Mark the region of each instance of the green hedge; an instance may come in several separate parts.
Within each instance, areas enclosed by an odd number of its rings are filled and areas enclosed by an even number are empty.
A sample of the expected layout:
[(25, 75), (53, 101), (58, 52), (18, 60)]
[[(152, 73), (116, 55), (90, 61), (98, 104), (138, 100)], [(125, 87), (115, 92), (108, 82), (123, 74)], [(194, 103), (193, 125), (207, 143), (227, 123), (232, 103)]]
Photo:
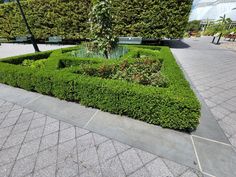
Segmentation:
[[(192, 2), (191, 0), (170, 0), (166, 1), (160, 0), (112, 0), (113, 8), (113, 13), (115, 25), (115, 34), (119, 36), (141, 36), (147, 38), (161, 38), (165, 37), (172, 38), (178, 38), (183, 36), (188, 20), (189, 13), (191, 8)], [(49, 0), (29, 0), (27, 1), (22, 1), (22, 5), (33, 32), (37, 39), (46, 39), (50, 36), (56, 35), (61, 36), (66, 39), (82, 39), (89, 38), (90, 25), (88, 21), (91, 7), (91, 0)], [(18, 9), (15, 2), (0, 5), (0, 36), (9, 38), (13, 38), (17, 36), (25, 35), (27, 33)]]
[[(185, 79), (168, 47), (155, 48), (160, 50), (155, 51), (147, 48), (135, 47), (130, 47), (130, 52), (120, 60), (89, 59), (75, 58), (68, 55), (65, 51), (69, 51), (72, 49), (65, 49), (52, 52), (49, 58), (45, 69), (35, 69), (23, 66), (6, 63), (8, 61), (15, 61), (17, 57), (5, 59), (0, 64), (0, 82), (40, 93), (54, 96), (66, 100), (77, 102), (92, 107), (98, 108), (102, 110), (117, 114), (126, 115), (136, 119), (164, 127), (181, 130), (189, 131), (195, 129), (199, 123), (200, 111), (200, 105), (194, 93)], [(77, 67), (60, 68), (60, 62), (75, 60), (83, 62), (90, 60), (93, 66), (106, 63), (119, 63), (125, 58), (131, 61), (133, 57), (137, 55), (137, 52), (142, 52), (163, 59), (163, 66), (161, 71), (169, 80), (169, 86), (166, 88), (147, 86), (136, 84), (118, 80), (103, 79), (98, 77), (92, 77), (84, 75), (75, 74)], [(38, 53), (36, 54), (24, 55), (23, 58), (28, 59), (33, 56), (38, 59), (43, 55)], [(22, 56), (18, 56), (19, 60), (22, 61)]]

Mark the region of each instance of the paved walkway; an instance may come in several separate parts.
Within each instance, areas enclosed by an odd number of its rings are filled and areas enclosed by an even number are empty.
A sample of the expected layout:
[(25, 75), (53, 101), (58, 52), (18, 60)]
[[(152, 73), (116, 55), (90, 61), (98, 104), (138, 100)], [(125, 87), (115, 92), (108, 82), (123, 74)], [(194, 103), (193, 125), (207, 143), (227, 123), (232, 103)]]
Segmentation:
[[(215, 118), (233, 146), (236, 147), (236, 52), (231, 50), (223, 49), (218, 46), (210, 44), (211, 38), (207, 37), (203, 37), (205, 38), (183, 40), (190, 47), (179, 49), (172, 49), (177, 59), (189, 77), (193, 85), (199, 93), (207, 105), (210, 109)], [(173, 43), (174, 48), (178, 43)]]
[[(57, 176), (98, 176), (117, 177), (122, 176), (165, 177), (170, 176), (193, 177), (197, 176), (212, 177), (236, 177), (236, 152), (231, 143), (232, 137), (227, 136), (219, 125), (214, 110), (219, 108), (219, 104), (211, 107), (201, 88), (202, 84), (197, 84), (208, 78), (205, 84), (223, 82), (225, 75), (223, 74), (219, 80), (213, 78), (230, 70), (233, 78), (235, 53), (231, 51), (220, 49), (208, 43), (207, 39), (203, 38), (199, 41), (188, 40), (177, 47), (189, 47), (187, 48), (173, 48), (172, 50), (178, 61), (184, 69), (188, 78), (191, 82), (202, 103), (202, 112), (201, 123), (197, 130), (190, 135), (184, 133), (162, 128), (125, 117), (109, 114), (96, 109), (87, 108), (78, 104), (68, 102), (0, 84), (0, 136), (4, 136), (0, 140), (0, 176), (4, 172), (13, 176), (37, 176), (40, 172), (42, 176), (52, 176), (50, 172)], [(28, 140), (28, 134), (35, 134), (39, 136)], [(221, 58), (228, 63), (227, 67), (221, 63)], [(227, 93), (232, 93), (234, 86), (228, 88)], [(234, 79), (228, 81), (229, 73), (225, 79), (230, 84)], [(37, 129), (40, 133), (31, 133)], [(178, 44), (174, 42), (172, 46)], [(212, 91), (215, 86), (211, 86)], [(211, 67), (217, 67), (217, 70)]]
[(132, 177), (180, 177), (193, 177), (202, 176), (199, 172), (188, 167), (183, 166), (176, 163), (141, 150), (119, 142), (92, 132), (36, 112), (15, 104), (0, 99), (0, 177), (7, 177), (9, 176), (14, 177), (67, 177), (123, 177), (127, 176)]
[[(2, 43), (2, 45), (0, 47), (0, 58), (4, 58), (7, 57), (20, 55), (29, 53), (33, 53), (34, 51), (34, 49), (32, 45), (30, 44), (21, 45), (17, 44), (12, 44)], [(70, 47), (72, 45), (50, 45), (38, 44), (40, 51), (52, 50), (60, 48)]]

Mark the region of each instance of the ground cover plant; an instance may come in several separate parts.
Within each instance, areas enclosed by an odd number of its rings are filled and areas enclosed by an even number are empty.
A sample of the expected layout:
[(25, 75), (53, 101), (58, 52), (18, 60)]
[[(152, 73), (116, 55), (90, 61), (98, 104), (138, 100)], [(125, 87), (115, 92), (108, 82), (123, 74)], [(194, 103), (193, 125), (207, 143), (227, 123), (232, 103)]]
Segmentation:
[(176, 62), (168, 47), (140, 46), (127, 46), (128, 52), (119, 58), (113, 59), (77, 57), (72, 53), (79, 50), (81, 46), (76, 47), (56, 50), (7, 58), (0, 60), (0, 82), (3, 83), (48, 95), (54, 96), (65, 100), (77, 102), (90, 107), (98, 108), (104, 111), (127, 116), (136, 119), (164, 127), (169, 128), (187, 131), (194, 130), (199, 123), (200, 111), (200, 105), (194, 93), (191, 89), (182, 72)]

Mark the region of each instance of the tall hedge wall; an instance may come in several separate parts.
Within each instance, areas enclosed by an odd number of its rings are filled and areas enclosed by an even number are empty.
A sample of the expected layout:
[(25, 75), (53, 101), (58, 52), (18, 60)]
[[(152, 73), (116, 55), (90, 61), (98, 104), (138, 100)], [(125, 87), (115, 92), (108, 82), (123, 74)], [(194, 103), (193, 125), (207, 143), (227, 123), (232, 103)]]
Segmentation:
[[(147, 38), (160, 38), (164, 37), (173, 38), (177, 38), (182, 37), (187, 24), (188, 18), (192, 3), (192, 0), (123, 0), (112, 0), (113, 7), (113, 15), (115, 24), (115, 31), (117, 35), (128, 36), (141, 36)], [(91, 8), (91, 0), (28, 0), (26, 1), (22, 1), (22, 5), (24, 9), (30, 25), (37, 39), (45, 39), (50, 36), (57, 35), (62, 36), (67, 39), (82, 39), (89, 38), (90, 33), (89, 31), (90, 27), (89, 22), (89, 12)], [(14, 38), (14, 37), (27, 34), (24, 23), (22, 21), (18, 8), (14, 2), (3, 4), (0, 5), (0, 37)]]

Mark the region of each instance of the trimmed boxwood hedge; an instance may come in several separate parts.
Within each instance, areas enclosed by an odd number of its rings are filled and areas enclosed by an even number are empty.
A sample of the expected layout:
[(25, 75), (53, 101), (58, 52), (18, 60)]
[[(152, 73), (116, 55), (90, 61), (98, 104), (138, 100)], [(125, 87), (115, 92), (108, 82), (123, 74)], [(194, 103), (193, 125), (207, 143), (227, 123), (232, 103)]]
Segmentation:
[[(64, 53), (75, 49), (63, 49), (52, 51), (26, 55), (17, 57), (12, 57), (1, 60), (0, 65), (0, 82), (31, 91), (35, 91), (40, 93), (54, 96), (66, 100), (77, 102), (90, 107), (94, 107), (106, 111), (117, 114), (126, 115), (133, 118), (164, 127), (169, 128), (187, 131), (194, 130), (199, 123), (200, 111), (200, 104), (181, 71), (168, 47), (129, 46), (129, 52), (119, 60), (92, 59), (84, 58), (77, 58), (73, 57), (68, 53)], [(124, 81), (105, 79), (77, 74), (75, 72), (79, 66), (65, 68), (61, 67), (62, 63), (80, 62), (90, 61), (93, 66), (98, 66), (105, 63), (109, 64), (114, 63), (118, 63), (127, 58), (131, 63), (133, 59), (138, 53), (140, 53), (154, 57), (163, 59), (163, 65), (161, 71), (169, 80), (169, 84), (167, 88), (148, 86), (141, 85)], [(19, 65), (14, 65), (21, 63), (16, 61), (22, 61), (23, 59), (38, 59), (45, 58), (45, 56), (49, 56), (45, 69), (36, 69)]]
[[(187, 25), (192, 3), (192, 0), (116, 0), (112, 0), (112, 5), (113, 7), (112, 14), (114, 18), (114, 33), (118, 36), (140, 36), (146, 38), (179, 38), (183, 37)], [(89, 13), (91, 10), (91, 0), (30, 0), (24, 1), (22, 0), (21, 2), (30, 26), (35, 36), (39, 40), (44, 40), (51, 36), (61, 36), (65, 39), (81, 39), (90, 38), (90, 32)], [(23, 22), (18, 8), (15, 2), (9, 2), (11, 3), (0, 4), (0, 37), (13, 38), (19, 36), (26, 35), (27, 31)]]

